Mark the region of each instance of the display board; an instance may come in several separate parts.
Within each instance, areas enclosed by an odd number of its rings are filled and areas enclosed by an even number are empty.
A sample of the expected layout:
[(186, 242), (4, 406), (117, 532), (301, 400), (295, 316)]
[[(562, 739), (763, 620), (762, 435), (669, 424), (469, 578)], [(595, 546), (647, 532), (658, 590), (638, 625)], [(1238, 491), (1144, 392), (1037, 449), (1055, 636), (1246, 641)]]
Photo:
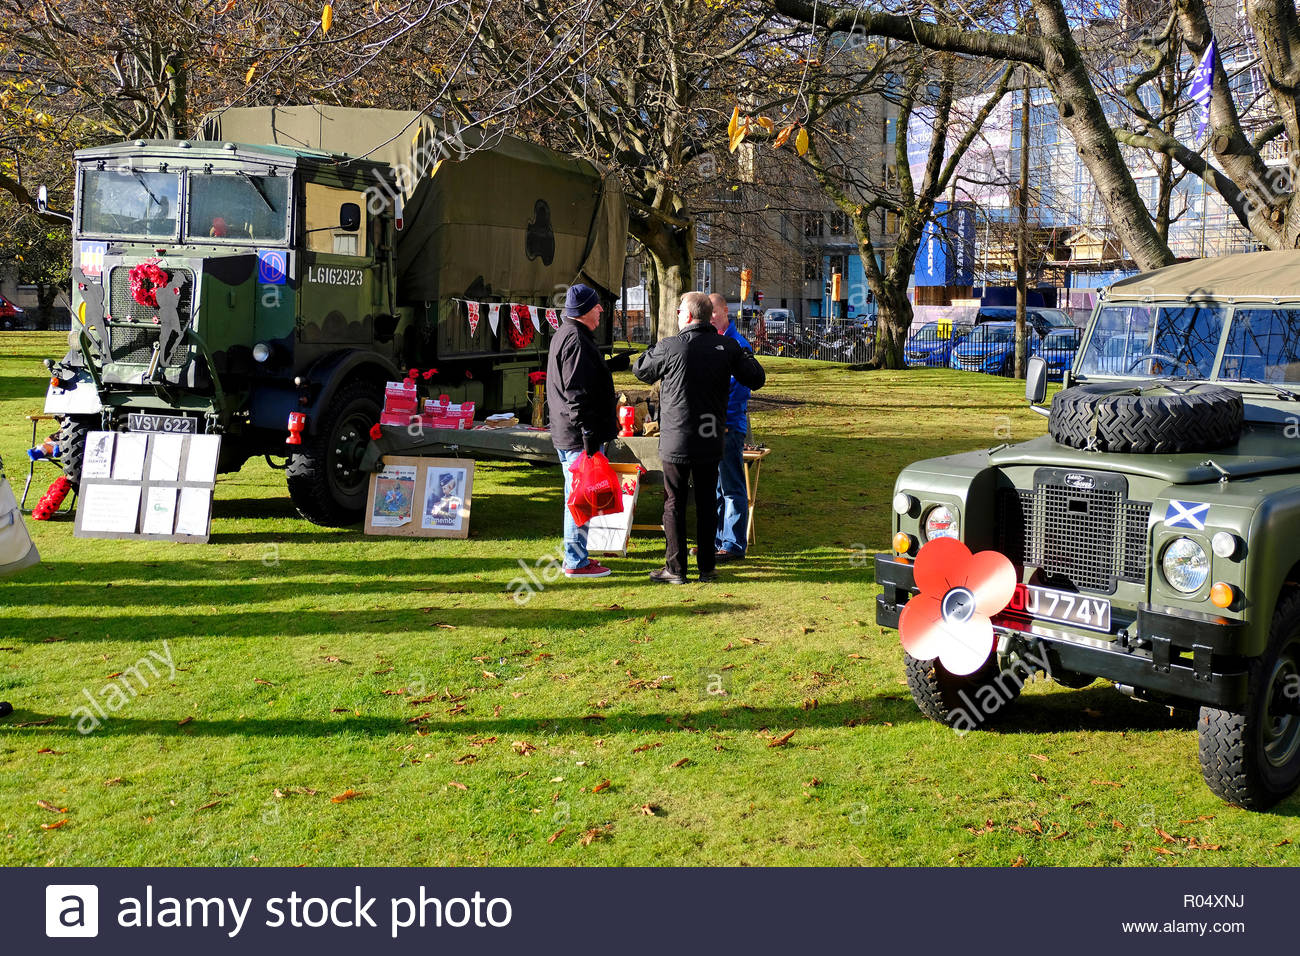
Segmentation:
[(595, 516), (588, 524), (587, 551), (592, 554), (626, 556), (632, 528), (636, 502), (639, 494), (642, 467), (636, 463), (611, 463), (614, 470), (619, 474), (623, 493), (623, 509), (621, 513)]
[(382, 469), (371, 475), (364, 530), (366, 534), (381, 535), (468, 538), (475, 462), (470, 459), (441, 459), (403, 456), (386, 456), (381, 459)]
[(206, 543), (210, 534), (211, 506), (220, 452), (221, 436), (138, 432), (92, 432), (86, 437), (74, 534), (78, 537), (105, 538), (136, 538)]

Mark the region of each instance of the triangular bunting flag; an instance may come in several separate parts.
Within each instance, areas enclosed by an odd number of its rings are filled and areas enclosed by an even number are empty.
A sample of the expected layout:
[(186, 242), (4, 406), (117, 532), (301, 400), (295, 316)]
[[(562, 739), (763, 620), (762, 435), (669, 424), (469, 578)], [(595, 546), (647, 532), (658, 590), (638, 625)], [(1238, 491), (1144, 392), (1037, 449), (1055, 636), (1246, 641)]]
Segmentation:
[(545, 314), (547, 322), (553, 331), (558, 331), (560, 323), (559, 316), (559, 311), (555, 309), (547, 309)]
[(468, 318), (471, 336), (475, 335), (480, 321), (480, 304), (476, 302), (467, 302)]
[(510, 316), (511, 322), (516, 333), (522, 333), (522, 322), (526, 320), (527, 312), (527, 306), (519, 304), (512, 304), (510, 308)]
[(498, 330), (501, 303), (488, 303), (488, 320), (493, 334), (497, 334)]
[(536, 331), (540, 332), (539, 308), (535, 306), (527, 306), (529, 317), (535, 330)]

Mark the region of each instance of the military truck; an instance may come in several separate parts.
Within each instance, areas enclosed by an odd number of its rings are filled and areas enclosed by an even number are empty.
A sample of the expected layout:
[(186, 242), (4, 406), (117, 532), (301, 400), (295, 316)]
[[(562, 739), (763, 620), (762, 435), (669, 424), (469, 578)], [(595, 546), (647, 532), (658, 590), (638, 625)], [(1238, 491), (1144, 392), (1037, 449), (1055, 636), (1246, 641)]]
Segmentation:
[[(986, 665), (966, 677), (950, 673), (940, 661), (903, 658), (914, 702), (931, 718), (955, 726), (988, 723), (1013, 703), (1023, 681), (1009, 678), (1040, 670), (1068, 687), (1083, 687), (1102, 677), (1133, 697), (1198, 711), (1199, 758), (1204, 780), (1217, 795), (1244, 808), (1265, 809), (1293, 792), (1300, 781), (1300, 252), (1264, 252), (1183, 263), (1116, 283), (1098, 301), (1063, 389), (1043, 408), (1046, 390), (1043, 360), (1031, 360), (1026, 393), (1035, 410), (1049, 417), (1047, 435), (1026, 442), (917, 462), (898, 475), (893, 503), (894, 553), (876, 556), (878, 623), (893, 628), (916, 588), (917, 551), (939, 537), (957, 537), (973, 551), (992, 550), (1011, 560), (1018, 582), (1010, 605), (993, 619), (994, 642)], [(944, 628), (970, 609), (955, 599), (941, 607)]]
[[(230, 109), (208, 117), (197, 140), (128, 142), (77, 151), (72, 274), (73, 327), (66, 356), (47, 363), (52, 375), (45, 411), (61, 416), (65, 469), (77, 482), (85, 433), (96, 428), (221, 433), (221, 470), (229, 473), (256, 456), (284, 457), (288, 490), (300, 514), (321, 525), (340, 526), (359, 521), (369, 476), (358, 467), (382, 407), (384, 383), (413, 369), (436, 369), (427, 391), (473, 402), (487, 412), (522, 410), (529, 400), (528, 373), (543, 367), (552, 332), (548, 323), (516, 333), (503, 310), (495, 331), (486, 317), (488, 302), (555, 308), (568, 284), (582, 279), (602, 292), (606, 309), (595, 335), (607, 354), (613, 354), (612, 302), (621, 283), (626, 245), (626, 208), (618, 181), (592, 164), (507, 136), (450, 129), (421, 113), (310, 106)], [(287, 444), (290, 413), (306, 415), (298, 444)], [(468, 302), (482, 303), (483, 322), (468, 322)]]

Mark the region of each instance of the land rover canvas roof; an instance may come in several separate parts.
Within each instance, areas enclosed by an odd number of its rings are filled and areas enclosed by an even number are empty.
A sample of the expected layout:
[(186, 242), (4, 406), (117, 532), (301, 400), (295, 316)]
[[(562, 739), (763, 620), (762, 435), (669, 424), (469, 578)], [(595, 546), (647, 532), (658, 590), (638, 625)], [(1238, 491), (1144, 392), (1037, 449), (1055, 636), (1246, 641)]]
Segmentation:
[(1155, 297), (1172, 298), (1226, 299), (1230, 297), (1246, 297), (1291, 300), (1300, 299), (1300, 251), (1263, 251), (1183, 262), (1116, 282), (1110, 288), (1108, 298), (1119, 299)]

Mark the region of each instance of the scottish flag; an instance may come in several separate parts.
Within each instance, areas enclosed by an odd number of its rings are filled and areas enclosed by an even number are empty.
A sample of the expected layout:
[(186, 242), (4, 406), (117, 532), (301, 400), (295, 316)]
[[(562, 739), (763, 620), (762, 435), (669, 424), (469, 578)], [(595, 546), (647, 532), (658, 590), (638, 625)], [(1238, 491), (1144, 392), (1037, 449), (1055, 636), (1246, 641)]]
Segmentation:
[(1202, 113), (1201, 123), (1197, 135), (1198, 139), (1204, 136), (1209, 117), (1214, 78), (1214, 69), (1216, 54), (1216, 42), (1213, 35), (1194, 74), (1189, 91), (1190, 97), (1200, 106)]
[(1211, 506), (1207, 503), (1201, 503), (1171, 500), (1168, 505), (1164, 522), (1167, 527), (1178, 527), (1204, 531)]

